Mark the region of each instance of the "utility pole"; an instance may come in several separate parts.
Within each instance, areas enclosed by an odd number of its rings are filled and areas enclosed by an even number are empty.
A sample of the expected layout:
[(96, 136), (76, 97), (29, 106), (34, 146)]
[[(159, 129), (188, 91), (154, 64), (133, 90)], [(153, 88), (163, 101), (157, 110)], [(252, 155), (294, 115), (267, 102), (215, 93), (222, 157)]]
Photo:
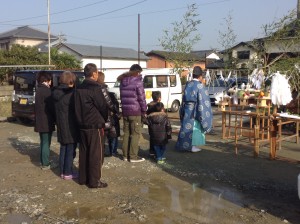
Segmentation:
[[(49, 67), (51, 64), (51, 56), (50, 52), (51, 48), (50, 43), (50, 36), (51, 38), (50, 33), (50, 0), (47, 0), (48, 16), (48, 61)], [(50, 70), (50, 66), (49, 68)]]
[(297, 19), (300, 19), (300, 0), (298, 0), (297, 5)]
[(140, 14), (138, 14), (138, 63), (140, 66)]

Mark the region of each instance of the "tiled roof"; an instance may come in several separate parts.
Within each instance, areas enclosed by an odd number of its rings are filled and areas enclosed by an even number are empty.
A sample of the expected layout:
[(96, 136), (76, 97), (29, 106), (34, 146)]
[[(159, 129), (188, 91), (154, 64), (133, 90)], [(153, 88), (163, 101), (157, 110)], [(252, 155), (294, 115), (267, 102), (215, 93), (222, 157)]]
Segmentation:
[(192, 53), (197, 55), (197, 56), (201, 58), (205, 58), (212, 53), (215, 53), (215, 51), (211, 50), (200, 50), (198, 51), (192, 51)]
[[(106, 58), (110, 58), (131, 59), (137, 59), (138, 57), (138, 52), (135, 50), (128, 48), (124, 48), (110, 47), (102, 46), (102, 57)], [(75, 52), (83, 57), (99, 57), (101, 53), (101, 47), (99, 46), (88, 45), (74, 44), (67, 43), (63, 43), (57, 46), (58, 48), (65, 47)], [(143, 60), (148, 60), (149, 58), (144, 55), (145, 54), (140, 53), (140, 59)]]
[[(157, 50), (153, 50), (149, 52), (146, 55), (150, 57), (152, 55), (156, 55), (164, 59), (166, 59), (166, 56), (169, 54), (179, 54), (175, 52), (171, 53), (173, 52), (163, 51)], [(186, 60), (201, 60), (204, 58), (201, 58), (197, 55), (193, 53), (187, 53), (186, 56)]]
[[(24, 38), (43, 39), (48, 39), (48, 33), (32, 28), (28, 26), (22, 26), (24, 27), (19, 27), (15, 29), (2, 33), (0, 33), (0, 39), (13, 38)], [(57, 39), (59, 38), (51, 34), (51, 39)]]

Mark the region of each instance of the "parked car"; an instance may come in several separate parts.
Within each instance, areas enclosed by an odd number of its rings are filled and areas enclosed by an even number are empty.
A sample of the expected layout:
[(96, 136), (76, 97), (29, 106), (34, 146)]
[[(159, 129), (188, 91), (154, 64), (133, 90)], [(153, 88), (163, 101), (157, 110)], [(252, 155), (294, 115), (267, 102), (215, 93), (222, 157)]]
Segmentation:
[(227, 95), (227, 91), (231, 88), (234, 87), (241, 88), (241, 85), (244, 83), (246, 86), (248, 82), (248, 78), (242, 77), (238, 77), (240, 78), (230, 78), (230, 79), (226, 81), (222, 79), (216, 79), (209, 83), (206, 88), (208, 89), (208, 90), (212, 105), (218, 105), (224, 95)]
[[(35, 117), (34, 109), (35, 101), (35, 93), (37, 84), (36, 79), (37, 75), (40, 70), (22, 70), (20, 71), (16, 71), (13, 76), (13, 85), (14, 87), (12, 95), (12, 116), (20, 120), (21, 122), (26, 124), (34, 121)], [(63, 71), (61, 70), (51, 70), (52, 78), (52, 82), (51, 87), (57, 86), (59, 83), (59, 78)], [(84, 73), (79, 71), (73, 71), (77, 78), (76, 83), (77, 84), (81, 83), (84, 78)]]
[[(171, 70), (171, 69), (165, 68), (161, 69), (148, 69), (143, 70), (142, 74), (145, 93), (146, 99), (147, 104), (152, 101), (152, 91), (161, 91), (161, 101), (165, 106), (165, 108), (172, 112), (177, 112), (180, 106), (182, 98), (182, 86), (179, 74), (177, 73), (172, 73)], [(120, 93), (119, 89), (120, 83), (117, 81), (113, 87), (108, 90), (116, 94), (117, 98), (120, 102)]]

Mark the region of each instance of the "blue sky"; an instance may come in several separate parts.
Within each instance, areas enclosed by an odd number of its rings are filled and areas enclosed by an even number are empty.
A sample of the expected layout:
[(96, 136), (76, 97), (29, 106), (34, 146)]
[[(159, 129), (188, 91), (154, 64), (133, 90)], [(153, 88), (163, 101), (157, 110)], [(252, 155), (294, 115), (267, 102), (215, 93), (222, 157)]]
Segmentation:
[[(50, 0), (50, 13), (51, 33), (55, 35), (64, 34), (68, 43), (85, 44), (90, 45), (132, 48), (138, 50), (138, 14), (140, 14), (140, 25), (141, 49), (147, 52), (151, 50), (161, 50), (158, 39), (163, 36), (163, 30), (171, 28), (171, 23), (177, 21), (181, 21), (183, 16), (187, 9), (187, 5), (194, 3), (198, 5), (199, 18), (202, 22), (198, 27), (198, 31), (202, 39), (194, 46), (194, 50), (206, 50), (214, 48), (220, 49), (221, 47), (218, 41), (219, 35), (219, 31), (224, 31), (224, 18), (228, 17), (229, 12), (232, 16), (233, 29), (237, 37), (236, 42), (247, 41), (257, 37), (261, 37), (263, 33), (261, 27), (266, 24), (270, 23), (277, 18), (281, 18), (297, 7), (297, 0)], [(48, 28), (47, 23), (47, 0), (10, 0), (1, 6), (0, 23), (0, 33), (13, 29), (19, 26), (28, 25), (46, 32)]]

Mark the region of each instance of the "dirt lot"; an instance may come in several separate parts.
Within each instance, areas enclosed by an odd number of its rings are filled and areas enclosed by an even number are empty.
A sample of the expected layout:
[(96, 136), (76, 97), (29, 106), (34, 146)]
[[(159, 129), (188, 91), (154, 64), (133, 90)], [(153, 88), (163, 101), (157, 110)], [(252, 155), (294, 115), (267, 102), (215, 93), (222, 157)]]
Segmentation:
[[(241, 223), (275, 224), (280, 223), (300, 223), (300, 202), (297, 192), (297, 177), (300, 172), (300, 146), (293, 143), (284, 143), (282, 150), (278, 151), (279, 159), (271, 162), (268, 158), (268, 147), (262, 147), (259, 158), (253, 159), (252, 146), (246, 141), (239, 146), (239, 155), (235, 156), (233, 142), (220, 139), (220, 128), (216, 127), (215, 132), (207, 136), (207, 144), (200, 153), (180, 153), (175, 151), (174, 146), (177, 138), (175, 134), (166, 151), (167, 165), (158, 165), (149, 158), (147, 152), (149, 142), (146, 127), (141, 138), (141, 155), (145, 157), (146, 161), (142, 163), (128, 163), (114, 157), (106, 158), (103, 169), (104, 179), (109, 185), (106, 189), (92, 189), (79, 185), (74, 181), (68, 181), (60, 179), (58, 169), (43, 171), (39, 168), (39, 141), (37, 133), (33, 133), (33, 128), (14, 122), (0, 122), (0, 129), (0, 223), (123, 223), (155, 223), (169, 224), (222, 223), (226, 224)], [(59, 145), (53, 137), (51, 160), (58, 161)], [(220, 122), (219, 118), (215, 117), (216, 125)], [(179, 122), (173, 122), (174, 130)], [(74, 164), (78, 166), (77, 159)]]

